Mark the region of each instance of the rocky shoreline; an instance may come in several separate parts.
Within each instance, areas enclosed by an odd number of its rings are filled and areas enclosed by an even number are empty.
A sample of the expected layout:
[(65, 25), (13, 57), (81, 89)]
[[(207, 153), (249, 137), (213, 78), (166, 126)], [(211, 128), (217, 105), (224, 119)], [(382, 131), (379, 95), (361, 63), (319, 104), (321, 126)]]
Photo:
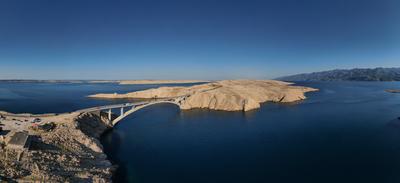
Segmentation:
[(293, 102), (306, 99), (305, 93), (314, 91), (318, 91), (318, 89), (300, 86), (293, 86), (292, 83), (270, 80), (223, 80), (221, 81), (185, 87), (162, 87), (123, 94), (97, 94), (91, 95), (88, 97), (114, 99), (125, 98), (143, 98), (147, 99), (158, 98), (173, 98), (181, 96), (188, 96), (180, 105), (180, 109), (206, 108), (206, 109), (230, 111), (247, 111), (260, 108), (261, 104), (267, 102), (277, 102), (282, 103)]
[[(7, 117), (8, 113), (2, 113), (5, 120), (0, 121), (5, 128), (11, 120), (23, 121), (27, 123), (32, 120), (39, 119), (44, 122), (37, 124), (24, 126), (23, 130), (30, 134), (31, 143), (29, 149), (23, 149), (17, 150), (8, 147), (7, 142), (14, 130), (3, 130), (2, 134), (4, 138), (0, 150), (0, 179), (9, 182), (30, 182), (34, 181), (45, 182), (96, 182), (100, 183), (107, 182), (112, 182), (112, 175), (116, 168), (108, 159), (99, 140), (101, 135), (107, 130), (111, 128), (108, 122), (107, 115), (99, 112), (97, 113), (77, 113), (63, 114), (38, 118), (38, 115), (33, 119), (24, 115), (11, 115), (11, 117)], [(10, 118), (9, 122), (6, 118)]]

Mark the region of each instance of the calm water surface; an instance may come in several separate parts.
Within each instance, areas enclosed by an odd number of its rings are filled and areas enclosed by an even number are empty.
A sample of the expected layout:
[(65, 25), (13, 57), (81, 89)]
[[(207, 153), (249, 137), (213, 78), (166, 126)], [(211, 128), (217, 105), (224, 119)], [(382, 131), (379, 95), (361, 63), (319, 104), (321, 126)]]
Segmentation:
[[(400, 183), (400, 121), (396, 119), (400, 114), (400, 94), (386, 93), (385, 89), (400, 88), (400, 82), (340, 82), (324, 83), (312, 82), (298, 84), (319, 88), (319, 92), (307, 94), (308, 99), (296, 104), (280, 104), (266, 103), (260, 109), (249, 112), (229, 112), (202, 110), (181, 111), (176, 106), (169, 104), (160, 104), (140, 110), (119, 123), (115, 128), (104, 135), (102, 141), (111, 160), (120, 165), (115, 178), (116, 182), (154, 183), (167, 182), (179, 183), (196, 182), (267, 182), (271, 183), (316, 182), (369, 182)], [(100, 92), (124, 92), (152, 87), (147, 85), (130, 85), (123, 86), (111, 84), (0, 84), (0, 109), (15, 112), (64, 112), (95, 105), (120, 102), (114, 101), (86, 99), (85, 95)]]
[[(106, 105), (116, 103), (122, 103), (130, 100), (97, 100), (85, 97), (89, 95), (99, 93), (124, 93), (157, 87), (162, 86), (160, 85), (121, 85), (113, 83), (99, 84), (90, 84), (56, 83), (14, 83), (0, 82), (0, 110), (5, 110), (9, 112), (20, 113), (59, 113), (75, 111), (84, 108), (102, 105)], [(162, 85), (164, 86), (178, 86), (176, 84)], [(192, 84), (179, 84), (179, 86), (187, 86)]]

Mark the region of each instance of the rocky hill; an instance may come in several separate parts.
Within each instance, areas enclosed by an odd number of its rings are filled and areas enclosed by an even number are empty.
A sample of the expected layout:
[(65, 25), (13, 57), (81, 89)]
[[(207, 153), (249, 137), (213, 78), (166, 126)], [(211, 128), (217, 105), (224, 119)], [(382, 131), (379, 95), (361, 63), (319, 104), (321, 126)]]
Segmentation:
[[(111, 182), (112, 175), (116, 168), (107, 158), (100, 143), (99, 138), (104, 131), (110, 128), (106, 113), (68, 113), (56, 115), (39, 115), (13, 114), (4, 112), (0, 112), (2, 118), (0, 126), (10, 130), (4, 130), (0, 135), (0, 155), (0, 182), (94, 182), (98, 183)], [(30, 145), (23, 149), (17, 149), (11, 145), (9, 139), (15, 131), (19, 132), (24, 131), (29, 134)], [(37, 119), (40, 119), (38, 123), (31, 123)], [(19, 125), (12, 129), (17, 121)]]
[(216, 110), (237, 111), (246, 111), (259, 108), (261, 103), (269, 101), (274, 102), (292, 102), (305, 99), (304, 93), (318, 90), (313, 88), (298, 86), (294, 86), (290, 83), (271, 80), (225, 80), (221, 81), (204, 84), (201, 84), (188, 87), (163, 87), (134, 92), (123, 94), (95, 94), (88, 97), (101, 98), (167, 98), (188, 95), (190, 96), (180, 105), (181, 109), (204, 108)]
[(277, 78), (278, 80), (287, 81), (400, 81), (400, 68), (376, 68), (372, 69), (362, 69), (340, 70), (334, 70), (319, 72), (300, 74), (288, 76)]

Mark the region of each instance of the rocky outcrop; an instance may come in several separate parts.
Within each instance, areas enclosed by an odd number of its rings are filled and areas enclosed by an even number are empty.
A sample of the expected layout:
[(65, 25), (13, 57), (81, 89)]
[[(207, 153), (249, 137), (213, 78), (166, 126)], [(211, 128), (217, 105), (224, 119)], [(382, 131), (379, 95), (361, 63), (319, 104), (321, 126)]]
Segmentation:
[(165, 98), (183, 96), (188, 95), (188, 97), (184, 100), (180, 106), (182, 109), (205, 108), (216, 110), (237, 111), (248, 111), (254, 109), (259, 108), (261, 103), (268, 102), (292, 102), (305, 99), (306, 98), (304, 94), (311, 91), (317, 91), (317, 89), (299, 86), (293, 86), (292, 83), (270, 80), (225, 80), (221, 81), (187, 87), (163, 87), (128, 93), (126, 94), (95, 94), (88, 97), (103, 98)]
[(389, 89), (384, 91), (387, 91), (385, 92), (394, 93), (400, 93), (400, 89)]
[(14, 152), (6, 147), (0, 150), (0, 183), (3, 178), (11, 181), (24, 182), (103, 182), (111, 182), (112, 175), (116, 167), (112, 165), (103, 151), (103, 148), (99, 141), (100, 135), (106, 130), (110, 128), (105, 116), (100, 113), (74, 113), (70, 114), (60, 115), (48, 118), (53, 120), (53, 125), (51, 130), (37, 130), (40, 128), (30, 128), (29, 133), (32, 139), (32, 144), (29, 150), (25, 150), (20, 152)]

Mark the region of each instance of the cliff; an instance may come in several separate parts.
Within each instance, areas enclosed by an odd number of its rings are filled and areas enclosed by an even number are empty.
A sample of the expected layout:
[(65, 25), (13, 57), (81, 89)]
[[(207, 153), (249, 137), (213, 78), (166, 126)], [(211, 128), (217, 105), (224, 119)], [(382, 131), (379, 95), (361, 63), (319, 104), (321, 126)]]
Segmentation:
[(163, 87), (134, 92), (123, 94), (95, 94), (88, 97), (101, 98), (108, 98), (112, 99), (123, 98), (165, 98), (189, 95), (181, 104), (181, 109), (206, 108), (215, 110), (236, 111), (248, 111), (254, 109), (259, 108), (261, 103), (268, 102), (292, 102), (305, 99), (305, 92), (317, 91), (317, 89), (299, 86), (294, 86), (290, 83), (271, 80), (225, 80), (221, 81), (187, 87)]

